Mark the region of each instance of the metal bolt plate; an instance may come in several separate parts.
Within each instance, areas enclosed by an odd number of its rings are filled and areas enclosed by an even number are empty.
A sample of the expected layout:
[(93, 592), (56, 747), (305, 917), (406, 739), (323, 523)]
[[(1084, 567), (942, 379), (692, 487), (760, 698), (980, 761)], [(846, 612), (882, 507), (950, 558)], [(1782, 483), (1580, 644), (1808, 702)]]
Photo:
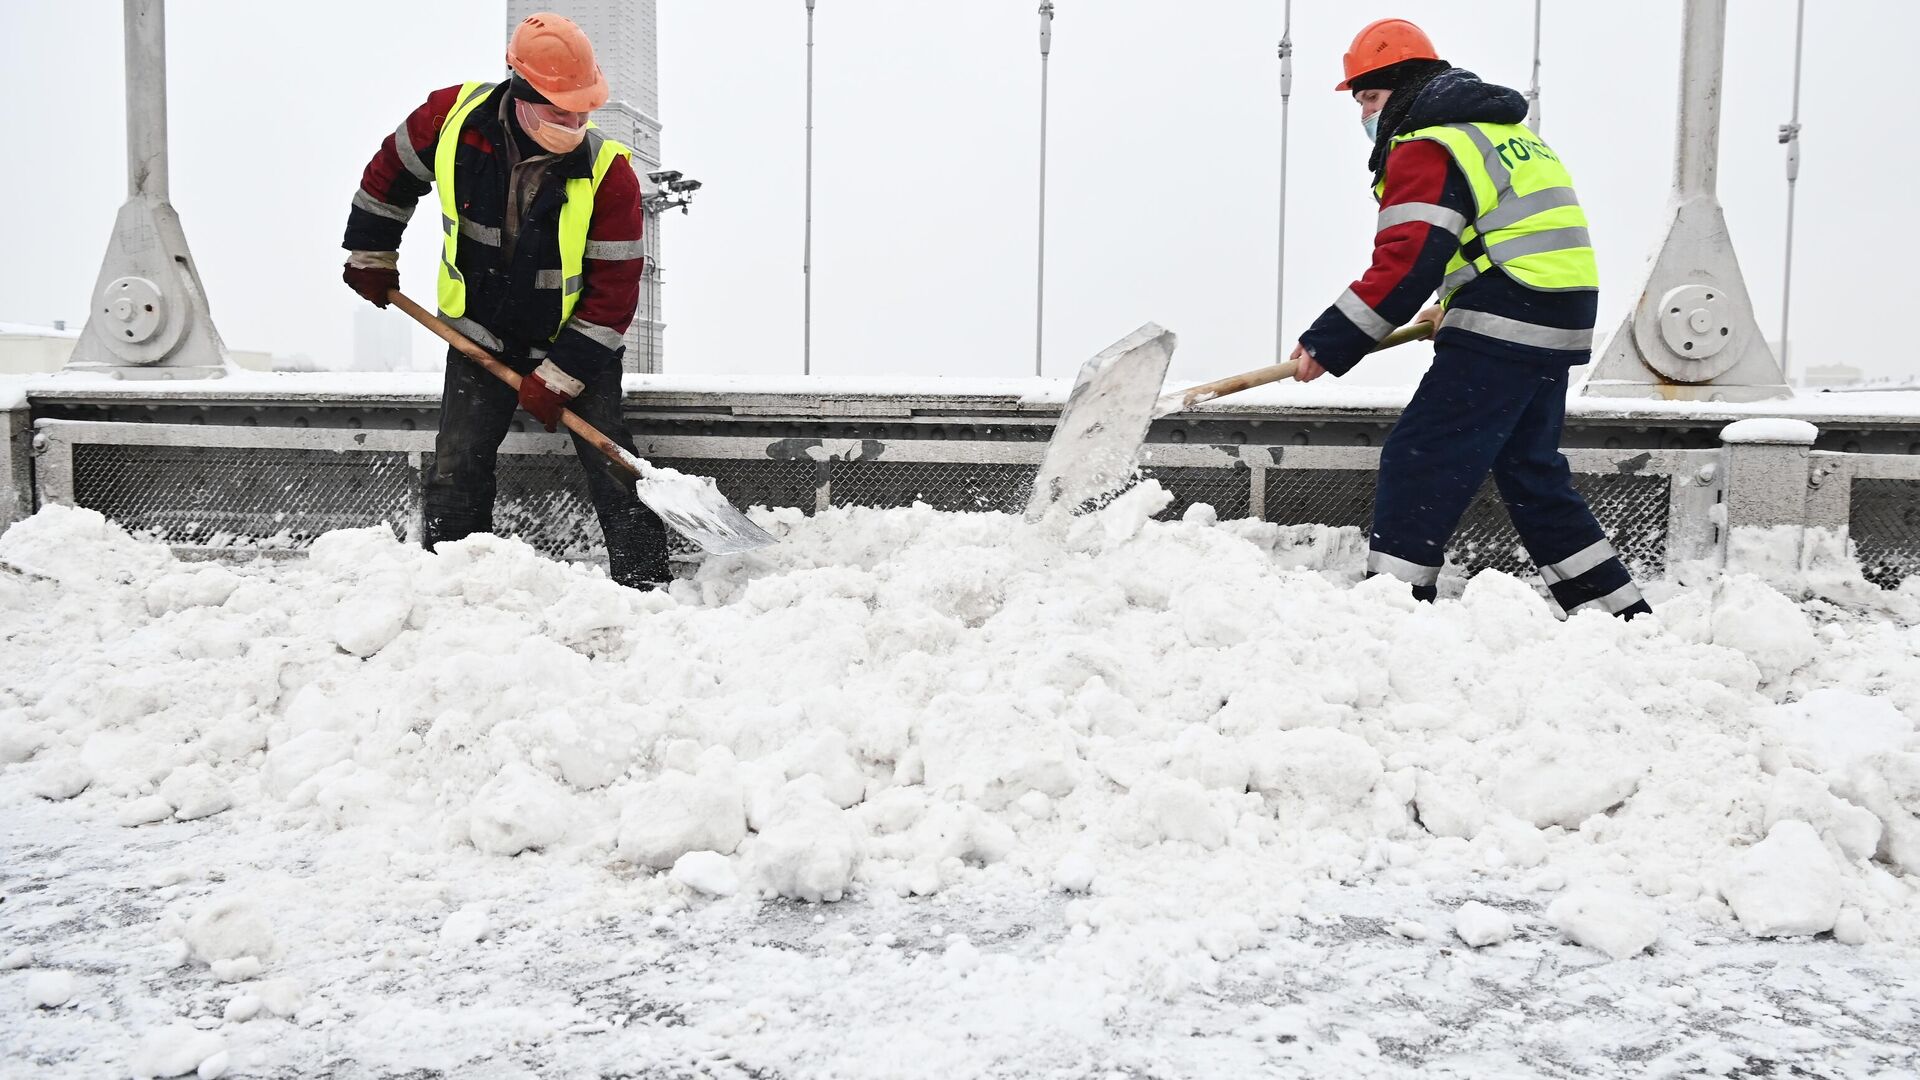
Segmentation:
[(153, 338), (162, 327), (165, 315), (164, 299), (158, 287), (149, 279), (138, 277), (122, 277), (108, 284), (97, 302), (106, 319), (104, 328), (111, 339), (119, 343), (132, 345), (145, 343)]
[(1723, 290), (1699, 284), (1690, 284), (1670, 290), (1661, 300), (1659, 316), (1662, 341), (1674, 355), (1684, 359), (1704, 359), (1714, 356), (1726, 347), (1731, 337), (1730, 307)]

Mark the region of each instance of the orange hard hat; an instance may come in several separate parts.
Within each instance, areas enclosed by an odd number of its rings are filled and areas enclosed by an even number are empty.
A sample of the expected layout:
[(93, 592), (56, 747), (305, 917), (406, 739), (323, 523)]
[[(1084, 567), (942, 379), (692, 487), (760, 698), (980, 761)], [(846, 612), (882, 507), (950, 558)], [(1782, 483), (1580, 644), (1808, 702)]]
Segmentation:
[(1440, 60), (1431, 41), (1419, 27), (1404, 19), (1388, 18), (1374, 21), (1363, 28), (1355, 38), (1343, 58), (1345, 78), (1335, 87), (1336, 91), (1348, 91), (1353, 78), (1411, 59)]
[(525, 19), (515, 30), (509, 43), (506, 55), (507, 64), (553, 105), (572, 112), (589, 112), (605, 104), (609, 96), (608, 83), (596, 62), (588, 36), (571, 20), (553, 13), (537, 13)]

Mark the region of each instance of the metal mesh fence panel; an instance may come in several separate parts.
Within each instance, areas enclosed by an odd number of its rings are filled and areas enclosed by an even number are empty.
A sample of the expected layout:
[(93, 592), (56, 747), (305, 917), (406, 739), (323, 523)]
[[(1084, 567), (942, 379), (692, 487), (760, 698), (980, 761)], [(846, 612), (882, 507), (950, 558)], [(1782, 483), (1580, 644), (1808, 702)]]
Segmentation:
[(1270, 469), (1265, 474), (1265, 519), (1270, 522), (1289, 525), (1315, 523), (1338, 527), (1366, 527), (1371, 522), (1374, 488), (1374, 472), (1355, 469)]
[[(410, 534), (418, 497), (418, 477), (401, 452), (267, 447), (240, 448), (77, 443), (73, 447), (74, 498), (140, 533), (177, 545), (300, 549), (325, 530), (386, 522), (400, 535)], [(1024, 463), (837, 460), (825, 465), (835, 506), (896, 507), (921, 502), (944, 511), (1018, 513), (1026, 502), (1037, 469)], [(598, 561), (605, 551), (580, 464), (572, 454), (504, 454), (499, 457), (495, 531), (520, 537), (550, 557)], [(1869, 578), (1888, 585), (1920, 572), (1920, 481), (1867, 479), (1853, 482), (1852, 531)], [(1670, 478), (1664, 475), (1575, 474), (1575, 482), (1629, 564), (1643, 575), (1664, 570)], [(1265, 470), (1264, 517), (1278, 524), (1313, 523), (1366, 529), (1371, 520), (1374, 474), (1370, 469), (1282, 468)], [(815, 508), (823, 466), (813, 461), (754, 457), (659, 458), (660, 465), (711, 478), (735, 505)], [(1465, 568), (1527, 573), (1532, 567), (1491, 484), (1481, 489), (1460, 523), (1448, 557)], [(1174, 495), (1160, 518), (1176, 519), (1197, 503), (1210, 503), (1224, 520), (1251, 517), (1251, 470), (1237, 464), (1223, 467), (1157, 466), (1142, 471)], [(675, 550), (692, 550), (676, 537)]]
[[(494, 532), (518, 537), (551, 558), (570, 560), (597, 560), (604, 557), (604, 540), (587, 491), (584, 471), (575, 455), (501, 454), (497, 460)], [(424, 455), (423, 468), (431, 468), (432, 455)]]
[(410, 533), (417, 477), (403, 453), (391, 452), (80, 443), (73, 447), (74, 502), (99, 512), (137, 534), (174, 545), (301, 548), (327, 530), (387, 523), (401, 536)]
[(714, 480), (718, 488), (730, 501), (744, 510), (753, 507), (798, 507), (811, 513), (816, 506), (819, 466), (811, 461), (778, 460), (769, 458), (703, 458), (695, 459), (655, 458), (653, 464)]
[[(1669, 478), (1665, 476), (1619, 476), (1575, 473), (1575, 484), (1627, 563), (1636, 573), (1651, 574), (1664, 570), (1669, 528)], [(1365, 529), (1371, 524), (1374, 476), (1371, 471), (1330, 469), (1280, 469), (1268, 471), (1266, 481), (1267, 520), (1283, 524), (1316, 523)], [(1462, 519), (1447, 552), (1449, 560), (1471, 571), (1494, 569), (1518, 575), (1531, 574), (1532, 564), (1491, 481), (1480, 489)]]
[(1920, 480), (1865, 478), (1851, 481), (1849, 531), (1855, 546), (1856, 557), (1867, 579), (1885, 588), (1896, 588), (1908, 577), (1920, 575)]
[(1193, 505), (1203, 503), (1213, 506), (1222, 521), (1252, 517), (1250, 471), (1247, 467), (1236, 466), (1224, 468), (1204, 467), (1162, 467), (1141, 469), (1143, 478), (1157, 480), (1173, 497), (1172, 502), (1157, 516), (1163, 520), (1177, 520)]
[[(1665, 569), (1669, 527), (1670, 478), (1664, 475), (1648, 476), (1608, 475), (1574, 473), (1574, 486), (1585, 498), (1594, 515), (1630, 569), (1642, 576), (1656, 575)], [(1495, 569), (1515, 575), (1530, 575), (1534, 565), (1524, 548), (1496, 489), (1490, 482), (1483, 486), (1464, 516), (1449, 550), (1449, 559), (1472, 570)]]
[(922, 502), (940, 511), (1020, 513), (1026, 504), (1037, 470), (1036, 466), (987, 463), (836, 461), (831, 464), (831, 504), (835, 506), (896, 507)]

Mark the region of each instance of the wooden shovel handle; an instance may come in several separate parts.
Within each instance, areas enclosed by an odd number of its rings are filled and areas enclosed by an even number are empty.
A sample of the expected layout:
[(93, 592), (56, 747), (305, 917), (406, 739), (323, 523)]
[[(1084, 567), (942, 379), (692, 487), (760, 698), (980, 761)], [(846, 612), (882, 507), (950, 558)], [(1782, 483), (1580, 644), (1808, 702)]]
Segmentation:
[[(388, 293), (389, 301), (423, 326), (518, 392), (522, 377), (479, 345), (395, 289)], [(571, 411), (563, 408), (559, 414), (559, 420), (568, 430), (592, 444), (623, 470), (638, 479), (640, 473), (627, 454), (607, 436)]]
[[(1258, 386), (1295, 377), (1299, 364), (1291, 359), (1283, 362), (1189, 388), (1181, 393), (1181, 407), (1184, 408)], [(1374, 346), (1369, 352), (1377, 352), (1411, 341), (1430, 337), (1433, 332), (1432, 324), (1425, 322), (1418, 322), (1396, 330)]]

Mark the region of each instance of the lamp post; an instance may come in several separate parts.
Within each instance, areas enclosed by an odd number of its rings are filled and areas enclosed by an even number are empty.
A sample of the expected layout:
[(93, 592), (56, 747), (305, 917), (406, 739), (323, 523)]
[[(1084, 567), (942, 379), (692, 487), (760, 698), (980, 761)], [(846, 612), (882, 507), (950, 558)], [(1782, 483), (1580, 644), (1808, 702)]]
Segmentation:
[(1799, 137), (1800, 128), (1799, 113), (1802, 45), (1804, 33), (1805, 0), (1799, 0), (1797, 15), (1791, 120), (1779, 128), (1779, 142), (1787, 146), (1786, 169), (1788, 188), (1783, 279), (1783, 296), (1779, 358), (1782, 381), (1790, 384), (1790, 351), (1789, 332), (1795, 199), (1800, 158)]

